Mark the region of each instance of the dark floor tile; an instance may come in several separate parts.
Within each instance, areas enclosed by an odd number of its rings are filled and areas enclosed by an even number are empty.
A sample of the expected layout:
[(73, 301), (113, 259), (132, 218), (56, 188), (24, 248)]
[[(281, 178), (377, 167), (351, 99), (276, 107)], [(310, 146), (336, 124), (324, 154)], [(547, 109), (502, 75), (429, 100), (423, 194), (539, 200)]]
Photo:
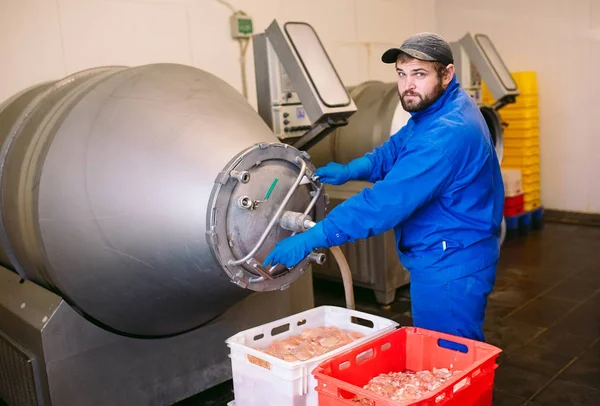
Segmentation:
[(509, 316), (507, 318), (526, 324), (541, 327), (549, 327), (577, 305), (572, 302), (567, 300), (541, 296)]
[(574, 334), (558, 326), (554, 326), (545, 332), (532, 342), (532, 345), (541, 348), (560, 354), (567, 356), (574, 357), (578, 355), (586, 349), (594, 340), (594, 338), (589, 336), (583, 336)]
[(522, 347), (529, 344), (534, 338), (544, 332), (544, 328), (523, 324), (512, 321), (502, 321), (495, 324), (485, 326), (484, 331), (485, 341), (503, 350), (504, 356), (510, 356), (513, 352)]
[(600, 398), (600, 391), (561, 379), (556, 379), (538, 395), (533, 400), (532, 405), (537, 406), (550, 406), (583, 405), (597, 405)]
[(517, 350), (507, 359), (504, 365), (511, 365), (519, 367), (523, 369), (539, 373), (547, 376), (552, 377), (570, 363), (574, 357), (572, 357), (556, 353), (556, 352), (528, 345)]
[(600, 287), (600, 271), (596, 265), (596, 268), (588, 270), (583, 271), (578, 274), (578, 278), (581, 282), (581, 283), (594, 288), (599, 289)]
[(413, 322), (412, 318), (404, 315), (399, 315), (392, 318), (395, 322), (399, 324), (400, 327), (410, 327), (414, 325)]
[(495, 389), (493, 395), (493, 406), (513, 406), (524, 405), (527, 400), (526, 398), (523, 398)]
[(515, 285), (510, 285), (500, 289), (496, 289), (489, 294), (488, 299), (488, 304), (496, 304), (506, 306), (511, 306), (514, 308), (518, 307), (525, 303), (532, 297), (531, 293), (526, 291), (520, 287)]
[(501, 391), (517, 397), (528, 399), (552, 380), (548, 376), (510, 365), (503, 364), (496, 369), (495, 388)]
[(233, 387), (233, 382), (230, 380), (199, 394), (174, 404), (173, 406), (226, 406), (230, 401), (234, 400)]
[(594, 300), (587, 300), (584, 304), (580, 305), (566, 317), (558, 322), (555, 326), (573, 334), (595, 338), (600, 336), (600, 312), (597, 305)]
[(396, 289), (396, 301), (406, 301), (406, 300), (410, 301), (410, 285), (405, 285)]
[(576, 275), (561, 283), (544, 295), (551, 298), (556, 298), (568, 300), (578, 303), (580, 303), (586, 300), (594, 294), (597, 289), (598, 288), (587, 282)]
[(492, 326), (500, 322), (503, 318), (516, 309), (516, 307), (512, 306), (503, 305), (496, 302), (488, 302), (486, 309), (486, 313), (484, 322), (486, 326)]
[(600, 390), (600, 342), (597, 343), (586, 351), (567, 369), (561, 374), (560, 378), (592, 387)]

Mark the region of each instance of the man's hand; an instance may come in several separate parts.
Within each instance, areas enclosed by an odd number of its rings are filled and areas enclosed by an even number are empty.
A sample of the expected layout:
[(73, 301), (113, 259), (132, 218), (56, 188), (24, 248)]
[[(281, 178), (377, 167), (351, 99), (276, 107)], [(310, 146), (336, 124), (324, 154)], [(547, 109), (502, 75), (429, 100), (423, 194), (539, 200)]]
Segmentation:
[(319, 177), (319, 179), (322, 183), (336, 185), (341, 185), (351, 180), (365, 180), (369, 179), (372, 170), (371, 165), (371, 161), (366, 157), (362, 157), (353, 160), (345, 165), (333, 162), (329, 163), (323, 167), (318, 168), (314, 174)]
[(319, 177), (319, 181), (323, 183), (335, 185), (342, 185), (350, 180), (351, 173), (347, 165), (344, 165), (333, 162), (329, 162), (326, 166), (318, 168), (314, 174)]
[(277, 243), (274, 249), (266, 258), (262, 265), (265, 268), (270, 262), (273, 266), (281, 264), (289, 268), (294, 267), (311, 253), (315, 248), (325, 248), (329, 246), (321, 221), (312, 228), (306, 231), (287, 238)]

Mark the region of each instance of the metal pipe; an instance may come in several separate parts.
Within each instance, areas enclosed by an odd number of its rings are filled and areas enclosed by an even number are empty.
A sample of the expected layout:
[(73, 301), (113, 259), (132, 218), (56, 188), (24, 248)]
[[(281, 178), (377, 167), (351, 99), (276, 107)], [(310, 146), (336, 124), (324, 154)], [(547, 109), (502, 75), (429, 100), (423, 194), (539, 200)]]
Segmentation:
[(303, 232), (308, 229), (307, 225), (312, 221), (311, 217), (305, 214), (296, 212), (286, 211), (281, 217), (280, 222), (280, 226), (285, 229), (296, 233), (299, 232)]
[(250, 180), (250, 175), (248, 171), (238, 171), (234, 170), (230, 172), (230, 176), (235, 178), (236, 179), (240, 182), (245, 184), (249, 182)]

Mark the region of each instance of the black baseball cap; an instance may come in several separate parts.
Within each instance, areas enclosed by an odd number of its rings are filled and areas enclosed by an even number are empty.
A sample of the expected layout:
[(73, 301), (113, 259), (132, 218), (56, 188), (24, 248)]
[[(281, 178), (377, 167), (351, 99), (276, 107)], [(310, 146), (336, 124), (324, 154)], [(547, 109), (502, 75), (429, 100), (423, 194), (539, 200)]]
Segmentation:
[(428, 61), (435, 61), (446, 65), (454, 63), (452, 51), (450, 46), (443, 37), (434, 33), (426, 32), (413, 35), (406, 39), (399, 48), (391, 48), (384, 52), (381, 58), (384, 63), (396, 63), (398, 57), (400, 53), (404, 53), (416, 59)]

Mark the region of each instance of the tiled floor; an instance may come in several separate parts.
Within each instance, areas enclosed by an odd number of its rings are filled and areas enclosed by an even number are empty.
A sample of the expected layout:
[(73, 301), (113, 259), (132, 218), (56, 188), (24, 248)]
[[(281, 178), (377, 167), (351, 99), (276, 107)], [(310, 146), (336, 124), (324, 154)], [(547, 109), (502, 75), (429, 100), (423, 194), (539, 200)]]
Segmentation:
[[(527, 236), (508, 241), (503, 248), (494, 292), (490, 295), (485, 326), (486, 340), (502, 349), (495, 381), (494, 406), (594, 405), (600, 403), (600, 228), (558, 224), (546, 224), (545, 228)], [(411, 325), (409, 296), (406, 289), (400, 289), (395, 303), (387, 311), (377, 305), (370, 290), (355, 289), (357, 309), (391, 318), (403, 325)], [(177, 404), (179, 406), (221, 406), (233, 399), (232, 382), (227, 383)], [(342, 284), (315, 281), (316, 305), (328, 304), (345, 306)]]
[[(507, 241), (503, 248), (494, 292), (490, 295), (485, 326), (486, 340), (502, 349), (495, 381), (494, 406), (591, 405), (600, 404), (600, 228), (547, 223), (544, 229), (528, 235)], [(356, 288), (355, 293), (358, 310), (379, 314), (394, 319), (402, 325), (411, 325), (409, 296), (406, 290), (399, 290), (396, 301), (389, 310), (383, 310), (376, 303), (371, 291)], [(232, 399), (231, 382), (178, 404), (187, 406), (198, 405), (212, 406), (223, 405)], [(316, 305), (329, 304), (344, 306), (344, 297), (341, 285), (329, 282), (315, 281)]]

